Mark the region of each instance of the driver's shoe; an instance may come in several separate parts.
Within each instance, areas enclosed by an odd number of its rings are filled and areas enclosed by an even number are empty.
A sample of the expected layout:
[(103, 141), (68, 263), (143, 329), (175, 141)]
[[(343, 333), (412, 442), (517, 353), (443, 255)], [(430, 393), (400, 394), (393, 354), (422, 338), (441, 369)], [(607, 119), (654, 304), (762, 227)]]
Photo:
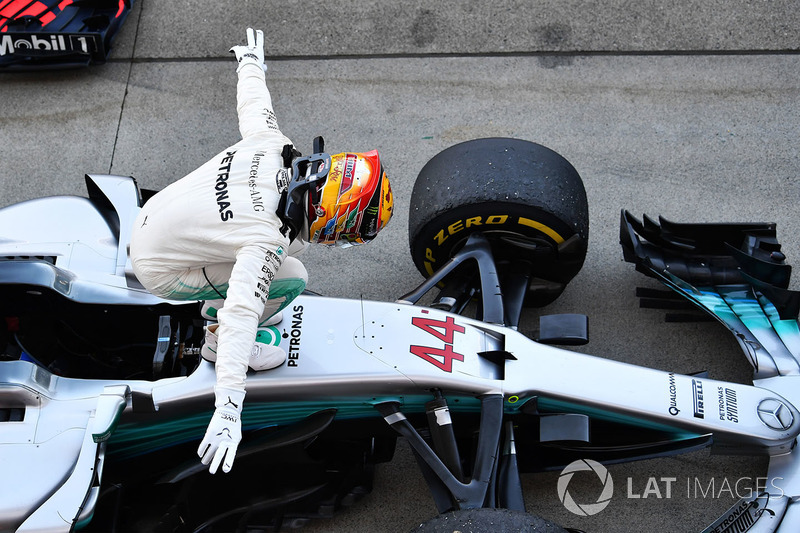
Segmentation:
[[(277, 346), (270, 345), (264, 342), (258, 342), (262, 335), (257, 335), (256, 341), (251, 351), (248, 361), (248, 366), (255, 371), (263, 371), (278, 367), (286, 360), (287, 356), (285, 352)], [(219, 324), (212, 324), (205, 327), (205, 341), (201, 349), (201, 357), (206, 360), (213, 363), (217, 358), (217, 350), (218, 336), (216, 332)]]
[(272, 369), (282, 365), (287, 358), (287, 354), (277, 346), (256, 342), (251, 351), (248, 363), (249, 367), (255, 371), (262, 371)]
[(218, 320), (217, 316), (218, 312), (224, 305), (224, 300), (220, 299), (215, 300), (207, 300), (203, 301), (201, 308), (201, 315), (205, 320), (212, 321), (216, 322)]
[(217, 322), (204, 327), (204, 341), (201, 347), (200, 354), (202, 358), (212, 363), (216, 361), (216, 356), (218, 336), (217, 337), (216, 330), (218, 326)]

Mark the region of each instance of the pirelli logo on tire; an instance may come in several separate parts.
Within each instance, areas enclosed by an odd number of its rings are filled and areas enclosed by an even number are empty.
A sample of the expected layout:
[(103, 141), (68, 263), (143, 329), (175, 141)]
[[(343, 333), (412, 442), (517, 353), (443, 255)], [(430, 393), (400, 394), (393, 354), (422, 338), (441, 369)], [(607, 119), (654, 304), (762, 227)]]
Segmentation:
[[(542, 233), (551, 239), (558, 245), (565, 241), (564, 237), (551, 227), (535, 220), (521, 216), (505, 214), (497, 214), (493, 215), (483, 215), (458, 219), (439, 230), (432, 238), (437, 249), (443, 246), (449, 238), (463, 233), (465, 235), (474, 231), (489, 231), (493, 229), (513, 231), (518, 233), (521, 227), (531, 228)], [(440, 258), (435, 257), (434, 248), (427, 247), (425, 253), (425, 267), (429, 275), (433, 274), (435, 270), (434, 265)]]

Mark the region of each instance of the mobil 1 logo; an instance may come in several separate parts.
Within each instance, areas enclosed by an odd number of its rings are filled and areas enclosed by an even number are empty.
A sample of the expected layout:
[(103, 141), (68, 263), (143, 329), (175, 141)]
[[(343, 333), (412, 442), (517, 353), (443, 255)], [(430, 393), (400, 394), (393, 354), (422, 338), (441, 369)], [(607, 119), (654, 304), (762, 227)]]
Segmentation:
[(96, 40), (99, 36), (91, 35), (67, 34), (40, 34), (18, 33), (5, 33), (0, 36), (0, 57), (13, 54), (46, 55), (51, 52), (56, 53), (68, 53), (93, 54), (97, 52), (98, 48)]

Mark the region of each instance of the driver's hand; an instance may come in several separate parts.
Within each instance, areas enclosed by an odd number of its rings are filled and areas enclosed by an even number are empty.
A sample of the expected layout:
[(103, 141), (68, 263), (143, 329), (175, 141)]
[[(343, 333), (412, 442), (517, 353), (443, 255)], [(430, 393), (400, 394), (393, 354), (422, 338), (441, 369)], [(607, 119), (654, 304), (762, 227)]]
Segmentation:
[(207, 428), (204, 438), (197, 451), (203, 465), (210, 465), (209, 472), (213, 475), (222, 465), (222, 471), (227, 473), (231, 470), (237, 449), (242, 437), (241, 424), (241, 413), (245, 392), (241, 390), (216, 387), (215, 392), (216, 399), (215, 404), (216, 409)]
[(265, 63), (263, 31), (259, 30), (255, 31), (251, 28), (247, 28), (247, 44), (234, 46), (229, 50), (235, 54), (238, 64), (237, 73), (247, 64), (254, 64), (261, 68), (266, 72), (267, 68)]

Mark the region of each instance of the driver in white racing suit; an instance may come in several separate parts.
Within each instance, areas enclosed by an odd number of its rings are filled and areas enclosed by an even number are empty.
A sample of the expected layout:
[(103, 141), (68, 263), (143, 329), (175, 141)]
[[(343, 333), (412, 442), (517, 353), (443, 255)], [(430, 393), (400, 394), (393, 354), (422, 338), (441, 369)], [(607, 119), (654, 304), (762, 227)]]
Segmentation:
[(301, 177), (298, 165), (286, 169), (282, 155), (290, 140), (279, 130), (265, 78), (263, 32), (247, 29), (247, 44), (231, 48), (238, 62), (237, 109), (242, 140), (223, 151), (190, 174), (165, 188), (146, 202), (135, 223), (130, 246), (132, 264), (137, 278), (153, 294), (172, 300), (204, 300), (203, 316), (219, 321), (207, 327), (202, 357), (216, 363), (215, 410), (197, 454), (213, 474), (221, 464), (223, 472), (230, 472), (241, 436), (241, 417), (248, 366), (257, 372), (282, 365), (287, 353), (279, 347), (259, 342), (259, 328), (280, 320), (280, 311), (306, 287), (307, 270), (294, 256), (312, 241), (335, 246), (368, 242), (390, 221), (393, 202), (391, 190), (377, 152), (318, 155), (321, 162)]

